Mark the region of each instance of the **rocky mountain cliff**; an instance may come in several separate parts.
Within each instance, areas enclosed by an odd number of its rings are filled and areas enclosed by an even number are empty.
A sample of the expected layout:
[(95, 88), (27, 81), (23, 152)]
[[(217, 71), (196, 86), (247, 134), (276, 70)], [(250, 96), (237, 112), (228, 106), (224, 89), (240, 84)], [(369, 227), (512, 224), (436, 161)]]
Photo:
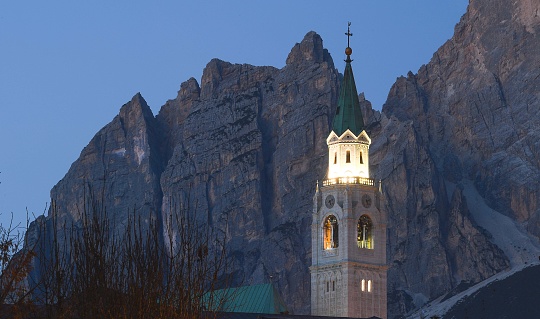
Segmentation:
[[(385, 156), (380, 159), (378, 171), (386, 182), (388, 195), (399, 193), (399, 185), (407, 185), (407, 194), (399, 201), (389, 201), (389, 215), (393, 220), (390, 238), (390, 256), (394, 256), (389, 282), (408, 282), (406, 291), (419, 293), (429, 298), (439, 294), (461, 280), (476, 282), (506, 267), (508, 262), (499, 249), (489, 244), (489, 236), (506, 236), (502, 234), (489, 234), (476, 226), (469, 213), (479, 207), (467, 207), (461, 183), (472, 181), (476, 189), (491, 208), (512, 218), (538, 239), (539, 233), (540, 157), (540, 143), (538, 138), (540, 83), (540, 53), (538, 49), (540, 29), (540, 4), (536, 1), (495, 1), (473, 0), (455, 30), (454, 36), (437, 51), (429, 63), (421, 67), (418, 73), (399, 78), (391, 89), (387, 101), (382, 110), (385, 117), (396, 124), (383, 126), (381, 130), (380, 149)], [(395, 135), (406, 141), (399, 143), (400, 147), (386, 147)], [(387, 153), (401, 149), (403, 161), (395, 163), (396, 156)], [(403, 170), (402, 179), (397, 179), (396, 169)], [(421, 269), (421, 278), (415, 274), (414, 269)], [(416, 236), (422, 236), (420, 247)], [(415, 259), (418, 253), (425, 258)]]
[[(88, 190), (104, 194), (103, 203), (119, 225), (133, 212), (163, 221), (176, 202), (183, 201), (203, 219), (214, 226), (227, 216), (229, 244), (236, 274), (246, 285), (274, 281), (293, 313), (309, 313), (311, 245), (310, 230), (312, 203), (316, 182), (326, 175), (327, 152), (326, 139), (337, 102), (340, 76), (319, 35), (310, 31), (290, 52), (282, 69), (233, 64), (214, 59), (205, 68), (200, 84), (194, 78), (182, 83), (176, 98), (167, 102), (155, 117), (140, 94), (122, 107), (118, 116), (95, 135), (65, 176), (52, 190), (51, 197), (57, 203), (55, 214), (67, 220), (77, 220)], [(414, 74), (399, 78), (392, 88), (382, 112), (372, 110), (370, 102), (359, 96), (372, 141), (371, 158), (373, 177), (382, 181), (386, 209), (390, 217), (388, 236), (389, 290), (389, 314), (395, 317), (447, 292), (462, 282), (478, 282), (508, 267), (511, 261), (493, 241), (493, 236), (475, 221), (461, 182), (471, 180), (489, 206), (523, 224), (532, 235), (540, 236), (539, 133), (533, 129), (539, 125), (540, 66), (540, 9), (535, 0), (473, 0), (455, 30), (455, 35), (436, 52), (430, 62)], [(34, 224), (29, 231), (29, 239), (36, 239)]]

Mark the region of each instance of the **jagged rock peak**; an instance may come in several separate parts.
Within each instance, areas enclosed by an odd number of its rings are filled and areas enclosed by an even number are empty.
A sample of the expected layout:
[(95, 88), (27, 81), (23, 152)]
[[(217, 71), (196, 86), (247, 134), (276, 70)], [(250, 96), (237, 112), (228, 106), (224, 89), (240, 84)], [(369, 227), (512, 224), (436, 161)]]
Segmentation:
[(124, 118), (135, 115), (135, 116), (142, 115), (146, 118), (153, 117), (153, 113), (145, 100), (139, 92), (134, 95), (130, 101), (124, 104), (121, 108), (119, 113), (120, 117)]
[(214, 79), (220, 80), (222, 77), (225, 70), (232, 65), (231, 63), (215, 58), (214, 58), (209, 62), (208, 62), (203, 71), (203, 74), (201, 80), (201, 85), (204, 86), (207, 81), (207, 80)]
[(192, 77), (181, 84), (180, 88), (177, 93), (177, 97), (175, 99), (169, 100), (162, 106), (157, 117), (158, 121), (163, 122), (161, 124), (166, 131), (173, 129), (179, 124), (183, 122), (189, 113), (192, 103), (200, 98), (201, 90), (199, 84), (195, 78)]
[(195, 78), (191, 77), (191, 78), (181, 84), (180, 89), (178, 92), (178, 98), (181, 99), (198, 97), (200, 94), (200, 88), (199, 84)]
[(361, 102), (366, 100), (365, 96), (365, 92), (360, 92), (359, 95), (359, 101)]
[(219, 85), (221, 80), (225, 77), (226, 74), (230, 73), (229, 70), (234, 64), (215, 58), (208, 63), (203, 71), (203, 74), (201, 80), (201, 86), (200, 93), (202, 99), (211, 97), (213, 93), (217, 93), (216, 90)]
[(296, 43), (289, 54), (286, 60), (287, 65), (301, 64), (305, 61), (312, 61), (317, 63), (328, 62), (333, 69), (333, 61), (330, 55), (327, 50), (323, 48), (323, 41), (321, 37), (315, 31), (309, 31), (304, 37), (301, 43)]

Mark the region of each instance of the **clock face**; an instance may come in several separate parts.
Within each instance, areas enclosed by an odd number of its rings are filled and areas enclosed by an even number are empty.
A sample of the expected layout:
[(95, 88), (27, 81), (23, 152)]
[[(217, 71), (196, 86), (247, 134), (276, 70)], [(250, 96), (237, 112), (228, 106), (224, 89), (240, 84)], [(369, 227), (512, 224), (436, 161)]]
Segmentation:
[(333, 207), (335, 203), (335, 199), (333, 195), (328, 195), (325, 200), (325, 204), (327, 208), (331, 208)]
[(372, 203), (372, 199), (371, 198), (368, 194), (364, 194), (362, 197), (362, 204), (365, 208), (369, 208), (370, 207)]

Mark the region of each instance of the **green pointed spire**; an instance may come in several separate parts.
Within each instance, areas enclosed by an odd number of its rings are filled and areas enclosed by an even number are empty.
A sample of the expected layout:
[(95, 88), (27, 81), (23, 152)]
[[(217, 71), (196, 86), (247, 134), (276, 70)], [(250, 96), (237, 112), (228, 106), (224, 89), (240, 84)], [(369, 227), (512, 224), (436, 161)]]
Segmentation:
[[(339, 137), (348, 129), (357, 136), (364, 130), (364, 123), (362, 113), (360, 108), (359, 101), (351, 65), (352, 61), (350, 57), (352, 53), (352, 49), (348, 46), (345, 51), (347, 56), (345, 69), (335, 116), (332, 129)], [(352, 36), (349, 29), (346, 34), (348, 37), (348, 45), (349, 43), (349, 37)]]

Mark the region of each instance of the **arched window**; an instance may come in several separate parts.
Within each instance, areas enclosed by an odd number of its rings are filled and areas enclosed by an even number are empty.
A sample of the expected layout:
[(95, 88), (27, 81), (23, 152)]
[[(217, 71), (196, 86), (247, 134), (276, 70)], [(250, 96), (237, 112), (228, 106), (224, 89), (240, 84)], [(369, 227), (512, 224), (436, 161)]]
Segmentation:
[(373, 228), (371, 219), (366, 215), (362, 215), (359, 220), (357, 226), (357, 237), (358, 247), (363, 248), (369, 249), (373, 249)]
[(346, 163), (351, 163), (351, 159), (350, 152), (348, 149), (346, 152)]
[(362, 279), (361, 282), (361, 291), (365, 291), (365, 279)]
[(360, 160), (360, 164), (363, 164), (363, 161), (362, 152), (360, 152), (360, 158), (359, 156)]
[(339, 244), (338, 239), (338, 224), (337, 219), (334, 215), (330, 215), (325, 219), (323, 232), (324, 236), (323, 247), (324, 250), (330, 249), (337, 248)]
[(368, 280), (367, 291), (370, 292), (372, 291), (372, 281), (370, 280)]

